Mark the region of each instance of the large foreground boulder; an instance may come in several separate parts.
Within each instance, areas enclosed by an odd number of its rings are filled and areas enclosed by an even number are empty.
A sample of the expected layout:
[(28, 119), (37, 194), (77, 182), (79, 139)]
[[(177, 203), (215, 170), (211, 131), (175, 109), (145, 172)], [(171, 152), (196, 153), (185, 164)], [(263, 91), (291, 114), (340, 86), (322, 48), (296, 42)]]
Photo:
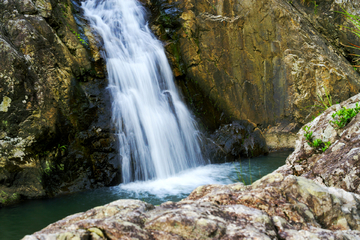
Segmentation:
[(199, 187), (192, 192), (189, 197), (177, 203), (169, 202), (156, 206), (137, 200), (119, 200), (104, 206), (94, 208), (86, 212), (73, 215), (52, 224), (40, 231), (23, 238), (24, 240), (67, 239), (225, 239), (353, 239), (360, 239), (360, 196), (340, 189), (321, 186), (310, 180), (292, 175), (286, 177), (279, 173), (273, 173), (259, 180), (249, 187), (239, 183), (225, 186), (221, 185), (210, 185)]

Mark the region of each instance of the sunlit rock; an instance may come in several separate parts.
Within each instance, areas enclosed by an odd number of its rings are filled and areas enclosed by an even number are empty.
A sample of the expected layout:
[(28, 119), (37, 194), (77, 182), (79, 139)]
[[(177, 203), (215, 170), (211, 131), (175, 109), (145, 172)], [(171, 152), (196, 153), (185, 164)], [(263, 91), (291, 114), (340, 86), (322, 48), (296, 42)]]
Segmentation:
[(323, 152), (309, 146), (305, 136), (305, 130), (301, 129), (297, 134), (297, 138), (295, 150), (287, 159), (285, 166), (279, 168), (278, 172), (300, 176), (312, 179), (323, 185), (331, 187), (338, 187), (351, 192), (360, 193), (360, 179), (359, 156), (360, 154), (359, 141), (360, 114), (356, 115), (344, 128), (338, 128), (332, 121), (336, 120), (331, 116), (343, 107), (350, 108), (355, 108), (357, 103), (360, 104), (360, 96), (359, 94), (343, 102), (332, 106), (319, 116), (305, 125), (309, 127), (308, 131), (313, 132), (313, 139), (321, 139), (325, 142), (330, 142), (330, 147)]
[(73, 236), (89, 236), (94, 233), (99, 240), (102, 234), (109, 239), (131, 238), (154, 239), (239, 239), (243, 238), (258, 239), (278, 239), (279, 236), (286, 239), (297, 239), (305, 237), (333, 239), (342, 238), (355, 239), (360, 237), (359, 206), (360, 196), (356, 194), (347, 192), (341, 189), (324, 187), (308, 179), (294, 176), (284, 176), (279, 173), (272, 173), (259, 180), (252, 185), (234, 184), (226, 186), (216, 185), (210, 185), (199, 187), (191, 193), (189, 197), (177, 203), (173, 202), (167, 202), (155, 207), (151, 205), (138, 200), (119, 200), (104, 206), (95, 208), (83, 213), (76, 214), (50, 225), (44, 229), (29, 236), (22, 238), (27, 240), (34, 239), (49, 239), (67, 234)]

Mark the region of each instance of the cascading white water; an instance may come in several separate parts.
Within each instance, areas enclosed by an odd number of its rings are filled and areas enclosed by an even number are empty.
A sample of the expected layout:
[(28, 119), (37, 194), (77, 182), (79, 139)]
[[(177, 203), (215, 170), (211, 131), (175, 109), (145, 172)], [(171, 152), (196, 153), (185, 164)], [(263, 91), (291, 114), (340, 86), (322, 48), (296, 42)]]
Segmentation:
[(113, 99), (113, 119), (118, 130), (120, 149), (120, 154), (122, 158), (122, 174), (124, 183), (139, 180), (147, 180), (155, 178), (166, 178), (186, 169), (203, 164), (203, 160), (197, 138), (197, 132), (190, 114), (180, 99), (174, 84), (172, 72), (169, 65), (161, 42), (152, 35), (145, 18), (145, 11), (141, 4), (135, 0), (88, 0), (82, 3), (85, 17), (89, 19), (91, 27), (100, 35), (103, 41), (110, 89)]

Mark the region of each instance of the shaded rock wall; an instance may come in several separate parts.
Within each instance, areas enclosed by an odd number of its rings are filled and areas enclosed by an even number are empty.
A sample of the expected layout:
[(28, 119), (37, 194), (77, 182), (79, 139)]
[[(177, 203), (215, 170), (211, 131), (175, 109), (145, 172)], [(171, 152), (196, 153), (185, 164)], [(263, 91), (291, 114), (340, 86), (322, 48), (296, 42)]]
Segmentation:
[(116, 178), (118, 165), (115, 155), (116, 142), (111, 133), (110, 98), (105, 88), (107, 84), (102, 71), (102, 64), (94, 38), (85, 26), (80, 14), (78, 3), (67, 0), (8, 0), (0, 2), (0, 166), (0, 204), (23, 198), (41, 197), (99, 186), (109, 185)]
[(269, 151), (264, 138), (260, 130), (261, 129), (256, 128), (256, 125), (252, 124), (245, 120), (240, 121), (235, 121), (230, 124), (224, 124), (210, 136), (210, 138), (203, 137), (203, 156), (208, 159), (210, 159), (211, 163), (220, 163), (239, 160), (242, 157), (248, 157), (246, 158), (255, 157), (265, 154), (268, 154)]
[(359, 6), (360, 1), (337, 1), (329, 0), (317, 2), (316, 9), (312, 1), (272, 1), (258, 0), (232, 1), (228, 0), (222, 1), (213, 0), (209, 1), (179, 0), (175, 1), (151, 1), (151, 9), (157, 14), (153, 21), (153, 29), (166, 43), (166, 47), (173, 64), (175, 74), (187, 100), (193, 106), (194, 111), (211, 132), (217, 129), (220, 124), (230, 122), (235, 119), (247, 119), (264, 129), (270, 128), (265, 135), (271, 148), (279, 145), (286, 147), (293, 146), (295, 134), (300, 127), (319, 112), (315, 106), (318, 94), (325, 97), (325, 90), (332, 95), (333, 102), (343, 101), (359, 92), (359, 75), (348, 62), (353, 60), (353, 50), (344, 46), (350, 42), (359, 45), (360, 41), (351, 32), (339, 29), (339, 25), (350, 26), (349, 21), (342, 15), (333, 11), (340, 11), (342, 6), (348, 11), (354, 13)]

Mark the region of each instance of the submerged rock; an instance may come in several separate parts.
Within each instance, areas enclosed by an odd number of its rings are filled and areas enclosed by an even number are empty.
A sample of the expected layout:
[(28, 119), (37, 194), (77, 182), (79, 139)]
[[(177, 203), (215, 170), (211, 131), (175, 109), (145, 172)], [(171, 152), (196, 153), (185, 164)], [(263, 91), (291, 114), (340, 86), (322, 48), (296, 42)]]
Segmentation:
[(210, 185), (199, 187), (192, 192), (187, 198), (177, 203), (169, 202), (156, 206), (137, 200), (119, 200), (103, 206), (95, 208), (83, 213), (79, 213), (52, 224), (40, 231), (23, 238), (24, 240), (47, 239), (61, 239), (67, 237), (77, 237), (81, 239), (195, 239), (298, 239), (311, 237), (315, 239), (355, 239), (360, 238), (360, 196), (356, 194), (347, 192), (341, 189), (325, 187), (303, 177), (285, 176), (279, 173), (269, 174), (248, 187), (238, 183), (225, 186), (221, 185)]

